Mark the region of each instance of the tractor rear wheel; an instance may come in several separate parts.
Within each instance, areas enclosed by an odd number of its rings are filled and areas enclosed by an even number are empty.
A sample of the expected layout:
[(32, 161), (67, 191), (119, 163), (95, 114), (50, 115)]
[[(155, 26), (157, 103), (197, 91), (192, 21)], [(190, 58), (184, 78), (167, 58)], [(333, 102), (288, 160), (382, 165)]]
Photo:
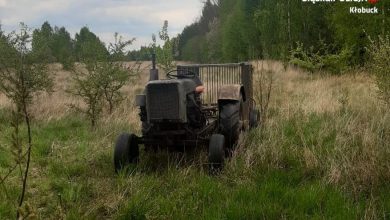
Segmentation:
[(137, 163), (139, 158), (139, 147), (136, 135), (132, 134), (124, 133), (117, 138), (115, 145), (114, 154), (114, 162), (115, 170), (117, 173), (121, 170), (127, 166), (132, 163)]
[(226, 148), (228, 155), (234, 150), (234, 146), (235, 146), (238, 140), (241, 129), (242, 123), (241, 124), (240, 120), (242, 117), (242, 101), (225, 101), (221, 103), (220, 102), (219, 117), (219, 121), (221, 133), (225, 136), (226, 140)]
[(224, 135), (218, 134), (213, 134), (210, 139), (209, 146), (209, 153), (208, 157), (209, 163), (209, 167), (211, 172), (218, 171), (222, 168), (224, 163), (225, 157), (225, 139)]

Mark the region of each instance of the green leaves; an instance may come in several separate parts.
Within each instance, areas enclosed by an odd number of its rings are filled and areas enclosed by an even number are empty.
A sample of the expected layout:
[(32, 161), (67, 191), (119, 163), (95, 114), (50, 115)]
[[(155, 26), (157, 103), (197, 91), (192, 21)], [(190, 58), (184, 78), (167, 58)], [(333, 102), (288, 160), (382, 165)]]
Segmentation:
[(7, 35), (2, 35), (0, 41), (0, 48), (2, 52), (0, 55), (0, 92), (2, 92), (18, 106), (22, 105), (23, 103), (30, 104), (32, 98), (35, 93), (42, 91), (50, 92), (52, 89), (52, 80), (46, 68), (46, 64), (44, 62), (36, 63), (41, 57), (31, 51), (28, 46), (31, 41), (31, 36), (28, 27), (22, 23), (18, 32), (12, 32)]
[(109, 111), (110, 115), (113, 112), (114, 106), (121, 102), (124, 98), (120, 90), (128, 81), (130, 77), (129, 73), (125, 69), (125, 68), (118, 63), (108, 62), (102, 64), (98, 70), (100, 78), (99, 83), (104, 95), (104, 98), (107, 103), (109, 107)]
[(68, 92), (73, 95), (81, 98), (86, 105), (86, 108), (82, 108), (76, 105), (72, 104), (71, 107), (87, 115), (91, 122), (91, 126), (94, 127), (98, 118), (102, 111), (102, 100), (103, 92), (101, 88), (99, 83), (100, 77), (96, 70), (97, 66), (95, 63), (86, 65), (86, 70), (82, 67), (76, 67), (74, 71), (72, 76), (73, 84), (71, 88)]
[[(159, 33), (160, 38), (164, 43), (162, 47), (157, 47), (155, 48), (157, 56), (157, 61), (161, 68), (166, 72), (170, 71), (174, 66), (173, 47), (174, 42), (170, 38), (168, 34), (168, 21), (164, 21), (164, 23), (162, 29)], [(155, 39), (154, 37), (154, 41), (155, 43)]]
[(110, 43), (108, 47), (108, 50), (110, 54), (111, 58), (111, 60), (119, 61), (123, 61), (125, 57), (125, 51), (126, 47), (130, 46), (136, 39), (134, 38), (127, 40), (124, 41), (122, 36), (121, 36), (116, 32), (114, 35), (115, 41), (114, 43)]
[(375, 74), (376, 78), (377, 85), (379, 89), (379, 92), (382, 98), (386, 103), (390, 105), (390, 66), (389, 68), (390, 60), (390, 34), (385, 36), (380, 36), (377, 41), (371, 41), (370, 45), (369, 50), (371, 56), (370, 69), (373, 74)]
[(84, 109), (76, 105), (72, 105), (73, 108), (87, 115), (91, 122), (93, 128), (96, 124), (107, 103), (109, 114), (113, 112), (115, 106), (124, 99), (120, 90), (129, 80), (131, 74), (135, 73), (135, 75), (139, 74), (140, 64), (127, 67), (118, 62), (114, 62), (114, 60), (120, 60), (124, 59), (126, 47), (132, 44), (135, 40), (134, 38), (129, 40), (124, 41), (122, 37), (117, 33), (114, 34), (115, 39), (115, 43), (110, 43), (107, 51), (103, 44), (88, 28), (84, 27), (76, 37), (76, 50), (84, 65), (77, 66), (73, 71), (73, 86), (68, 92), (81, 98), (87, 106)]
[(201, 17), (197, 21), (190, 25), (186, 26), (182, 32), (178, 37), (178, 41), (177, 45), (178, 49), (178, 54), (182, 60), (188, 60), (200, 62), (211, 62), (215, 60), (221, 60), (221, 48), (220, 23), (217, 17), (218, 11), (218, 7), (215, 0), (213, 2), (209, 1), (205, 1)]
[(87, 115), (91, 122), (92, 127), (95, 127), (97, 121), (104, 109), (105, 104), (107, 104), (109, 114), (113, 112), (115, 106), (121, 102), (124, 99), (120, 89), (128, 82), (132, 72), (137, 69), (135, 65), (127, 69), (119, 63), (104, 61), (106, 62), (89, 62), (84, 65), (86, 66), (79, 66), (75, 68), (72, 78), (73, 80), (73, 84), (71, 88), (68, 92), (73, 95), (81, 98), (87, 106), (83, 108), (73, 104), (71, 107)]
[(90, 31), (88, 27), (83, 27), (78, 34), (76, 34), (74, 46), (76, 55), (79, 61), (84, 62), (89, 62), (102, 61), (106, 60), (109, 54), (103, 42), (101, 42), (99, 38), (93, 33)]
[[(315, 51), (320, 50), (324, 43), (332, 46), (332, 51), (328, 51), (329, 56), (323, 57), (321, 65), (328, 66), (330, 71), (335, 73), (342, 72), (349, 66), (365, 65), (368, 58), (365, 48), (368, 44), (368, 36), (376, 37), (389, 31), (390, 11), (386, 10), (390, 5), (389, 1), (380, 1), (376, 6), (381, 13), (372, 15), (362, 14), (350, 14), (349, 7), (360, 5), (366, 7), (371, 5), (366, 2), (337, 2), (329, 4), (325, 3), (314, 4), (297, 0), (224, 0), (215, 4), (205, 1), (202, 14), (198, 21), (184, 28), (183, 32), (179, 36), (179, 43), (180, 59), (199, 62), (234, 62), (253, 59), (276, 59), (286, 61), (289, 57), (289, 53), (294, 47), (294, 42), (302, 42), (306, 51), (311, 48)], [(302, 60), (294, 60), (310, 69), (317, 69), (310, 62)], [(213, 22), (218, 20), (218, 26)]]
[(336, 53), (331, 53), (332, 49), (331, 45), (328, 45), (323, 42), (320, 42), (321, 47), (317, 48), (312, 47), (311, 46), (309, 50), (305, 50), (303, 43), (297, 42), (297, 47), (290, 51), (289, 63), (298, 66), (307, 70), (311, 72), (320, 71), (328, 71), (334, 74), (340, 74), (348, 69), (349, 61), (352, 56), (352, 51), (348, 48), (343, 48), (340, 52)]

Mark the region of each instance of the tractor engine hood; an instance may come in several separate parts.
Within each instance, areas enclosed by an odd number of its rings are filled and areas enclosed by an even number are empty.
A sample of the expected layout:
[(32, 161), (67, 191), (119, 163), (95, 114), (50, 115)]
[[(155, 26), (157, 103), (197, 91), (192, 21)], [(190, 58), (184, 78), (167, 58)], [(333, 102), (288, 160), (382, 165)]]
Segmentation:
[(146, 101), (147, 118), (149, 123), (166, 122), (170, 122), (187, 123), (187, 111), (186, 104), (187, 94), (194, 92), (196, 88), (196, 84), (193, 80), (189, 79), (175, 79), (171, 80), (157, 80), (148, 82), (145, 89)]

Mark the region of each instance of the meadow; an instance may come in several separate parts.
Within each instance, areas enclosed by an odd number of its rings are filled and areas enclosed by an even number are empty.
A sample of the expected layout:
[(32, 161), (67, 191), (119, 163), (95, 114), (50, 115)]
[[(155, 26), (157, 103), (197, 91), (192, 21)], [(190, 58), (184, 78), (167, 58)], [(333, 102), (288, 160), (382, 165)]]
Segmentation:
[[(139, 78), (132, 79), (123, 90), (126, 98), (111, 115), (105, 112), (96, 129), (91, 129), (88, 119), (68, 106), (82, 102), (65, 92), (69, 86), (71, 73), (63, 70), (59, 64), (50, 65), (50, 71), (55, 77), (55, 92), (49, 95), (42, 94), (35, 98), (31, 111), (33, 119), (33, 137), (32, 160), (24, 211), (30, 218), (47, 219), (313, 219), (390, 219), (390, 110), (378, 98), (378, 92), (373, 78), (362, 70), (338, 76), (321, 73), (308, 73), (293, 67), (284, 68), (281, 63), (272, 61), (252, 62), (256, 69), (254, 85), (255, 94), (259, 93), (259, 72), (267, 70), (272, 73), (274, 82), (266, 124), (244, 135), (238, 148), (220, 175), (209, 175), (207, 171), (207, 153), (205, 149), (190, 155), (186, 154), (161, 152), (156, 154), (142, 153), (140, 164), (132, 169), (130, 174), (125, 173), (115, 174), (113, 164), (113, 142), (122, 131), (140, 133), (138, 110), (134, 105), (134, 96), (141, 92), (148, 78), (148, 63), (143, 64), (144, 71)], [(12, 128), (10, 124), (11, 104), (4, 96), (0, 95), (0, 175), (4, 176), (14, 162), (10, 152)], [(0, 187), (0, 219), (13, 219), (16, 215), (17, 201), (20, 191), (20, 170), (16, 170)]]

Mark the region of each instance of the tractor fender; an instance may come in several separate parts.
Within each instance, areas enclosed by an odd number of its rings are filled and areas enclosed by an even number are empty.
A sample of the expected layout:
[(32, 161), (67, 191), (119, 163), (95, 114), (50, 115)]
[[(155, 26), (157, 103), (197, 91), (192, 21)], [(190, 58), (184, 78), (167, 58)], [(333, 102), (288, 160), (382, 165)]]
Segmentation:
[(238, 84), (233, 84), (235, 85), (223, 85), (219, 88), (218, 93), (218, 101), (223, 100), (235, 100), (239, 101), (240, 99), (241, 94), (242, 96), (242, 98), (245, 103), (246, 99), (245, 90), (243, 86)]

